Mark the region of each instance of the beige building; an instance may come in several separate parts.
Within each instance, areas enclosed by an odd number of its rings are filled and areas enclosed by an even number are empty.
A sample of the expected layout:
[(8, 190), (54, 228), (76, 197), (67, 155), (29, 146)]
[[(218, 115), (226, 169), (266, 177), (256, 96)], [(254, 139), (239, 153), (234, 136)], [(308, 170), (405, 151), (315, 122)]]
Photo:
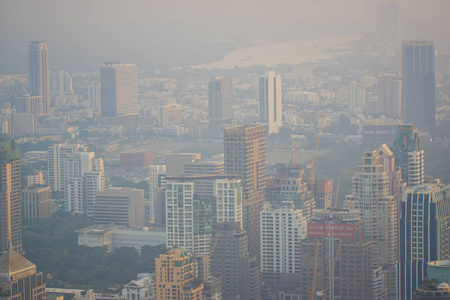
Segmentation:
[(155, 259), (156, 281), (156, 299), (159, 300), (175, 299), (192, 300), (202, 300), (203, 298), (202, 292), (204, 284), (195, 282), (195, 275), (194, 264), (190, 259), (188, 254), (181, 248), (174, 248), (161, 255)]
[(145, 222), (144, 199), (144, 190), (139, 189), (111, 187), (102, 191), (97, 192), (96, 201), (94, 208), (94, 224), (111, 224), (140, 228), (144, 227)]
[(184, 174), (185, 166), (186, 164), (190, 164), (200, 160), (201, 158), (201, 154), (199, 153), (167, 153), (165, 157), (166, 163), (166, 175), (182, 175)]
[(37, 272), (35, 265), (13, 250), (9, 248), (0, 258), (0, 300), (45, 300), (46, 298), (45, 285), (43, 281), (43, 276), (42, 272)]
[(181, 105), (177, 104), (171, 104), (160, 108), (160, 119), (159, 119), (161, 127), (165, 127), (182, 123), (182, 110)]
[(225, 173), (228, 174), (240, 175), (242, 183), (243, 205), (243, 226), (248, 235), (249, 253), (259, 258), (260, 252), (260, 212), (262, 209), (265, 185), (266, 165), (265, 138), (266, 134), (264, 125), (241, 125), (226, 129), (224, 139), (224, 148)]

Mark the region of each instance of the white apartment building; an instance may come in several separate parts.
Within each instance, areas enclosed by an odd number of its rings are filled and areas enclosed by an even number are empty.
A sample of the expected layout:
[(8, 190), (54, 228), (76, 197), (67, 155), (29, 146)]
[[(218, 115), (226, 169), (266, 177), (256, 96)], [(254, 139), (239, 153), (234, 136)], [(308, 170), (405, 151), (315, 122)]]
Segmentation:
[(242, 228), (243, 224), (242, 203), (242, 189), (241, 180), (237, 178), (222, 178), (215, 180), (214, 190), (214, 194), (217, 200), (217, 223), (224, 223), (239, 222)]
[(282, 208), (276, 209), (267, 208), (260, 212), (261, 252), (261, 272), (266, 273), (300, 273), (300, 241), (306, 237), (306, 229), (307, 223), (301, 209), (296, 209), (291, 201), (284, 201)]
[(149, 168), (149, 198), (148, 203), (145, 203), (148, 208), (148, 214), (149, 220), (155, 220), (155, 205), (157, 194), (157, 189), (165, 186), (166, 166), (164, 165), (151, 165)]

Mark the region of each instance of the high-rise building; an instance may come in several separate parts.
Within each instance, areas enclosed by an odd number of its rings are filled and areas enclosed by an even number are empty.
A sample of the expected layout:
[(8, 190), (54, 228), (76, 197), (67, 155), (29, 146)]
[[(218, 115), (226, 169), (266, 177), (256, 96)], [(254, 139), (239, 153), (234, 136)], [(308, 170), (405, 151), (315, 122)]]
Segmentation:
[(267, 135), (271, 135), (273, 133), (279, 133), (279, 130), (282, 126), (282, 100), (281, 79), (281, 75), (275, 75), (275, 72), (269, 71), (266, 76), (259, 79), (259, 108), (260, 122), (266, 124), (268, 128)]
[(32, 185), (34, 186), (29, 186), (22, 190), (22, 194), (23, 222), (28, 224), (32, 224), (39, 219), (44, 219), (51, 218), (52, 215), (51, 190), (49, 186), (41, 185)]
[(43, 115), (44, 113), (43, 98), (42, 96), (24, 96), (20, 97), (16, 97), (15, 104), (16, 112), (20, 114), (34, 114), (37, 116)]
[[(307, 239), (300, 241), (300, 288), (303, 299), (312, 299), (309, 294), (313, 292), (313, 296), (326, 294), (326, 299), (355, 299), (372, 299), (372, 242), (364, 237), (364, 222), (361, 218), (359, 211), (353, 210), (327, 209), (320, 209), (315, 211), (311, 221), (308, 225), (307, 232)], [(315, 276), (315, 290), (313, 290), (313, 282)]]
[(144, 190), (129, 188), (120, 188), (113, 187), (97, 192), (95, 205), (94, 208), (94, 216), (93, 220), (95, 224), (103, 225), (107, 224), (111, 224), (123, 226), (140, 228), (144, 227), (145, 222), (144, 209)]
[(214, 233), (213, 238), (218, 240), (212, 256), (211, 263), (211, 275), (222, 278), (222, 296), (224, 300), (246, 299), (253, 300), (260, 300), (260, 267), (256, 258), (248, 253), (247, 235), (245, 231), (242, 231), (240, 224), (236, 223), (220, 223), (214, 229)]
[(68, 155), (77, 152), (87, 152), (89, 148), (81, 144), (55, 144), (52, 146), (48, 147), (47, 151), (48, 173), (48, 183), (53, 191), (63, 191), (65, 183), (64, 160)]
[(224, 139), (224, 148), (225, 174), (231, 174), (240, 175), (242, 180), (243, 210), (243, 228), (247, 232), (249, 241), (249, 252), (259, 258), (260, 252), (260, 212), (262, 208), (264, 196), (266, 170), (265, 145), (265, 130), (264, 125), (241, 125), (226, 129)]
[(0, 258), (0, 299), (5, 300), (19, 299), (24, 300), (46, 300), (46, 295), (45, 286), (42, 272), (36, 272), (36, 266), (12, 249), (8, 249)]
[(43, 114), (47, 116), (50, 112), (49, 106), (50, 102), (50, 87), (48, 53), (48, 49), (46, 43), (42, 41), (31, 41), (29, 47), (29, 91), (31, 96), (43, 96)]
[[(398, 210), (399, 206), (393, 195), (390, 194), (390, 180), (388, 172), (381, 160), (380, 155), (378, 150), (366, 150), (362, 158), (359, 166), (353, 177), (352, 186), (352, 195), (346, 195), (346, 204), (348, 208), (360, 210), (365, 227), (364, 234), (367, 239), (371, 239), (373, 243), (372, 260), (372, 270), (374, 271), (378, 268), (383, 267), (383, 271), (374, 273), (383, 276), (384, 272), (386, 276), (386, 285), (388, 299), (396, 299), (396, 288), (395, 284), (396, 272), (396, 264), (398, 260), (398, 251), (399, 247), (398, 242)], [(374, 280), (373, 285), (373, 299), (381, 299), (380, 295), (384, 295), (385, 288), (376, 284), (379, 279), (378, 275)]]
[(166, 166), (164, 165), (151, 165), (149, 168), (149, 198), (147, 206), (148, 206), (148, 214), (149, 220), (155, 220), (156, 201), (158, 193), (158, 188), (165, 186)]
[(210, 79), (209, 86), (209, 114), (210, 130), (210, 134), (214, 136), (219, 136), (224, 127), (223, 128), (224, 124), (230, 124), (233, 117), (233, 107), (232, 84), (232, 78), (216, 77)]
[(400, 7), (398, 3), (393, 1), (388, 2), (377, 5), (377, 37), (387, 40), (395, 40), (399, 38), (400, 34)]
[(377, 112), (393, 118), (401, 118), (401, 110), (402, 88), (402, 81), (400, 75), (386, 75), (378, 79), (378, 99)]
[(400, 236), (400, 255), (398, 273), (398, 299), (402, 300), (411, 299), (415, 291), (420, 285), (427, 274), (427, 263), (436, 260), (446, 260), (450, 259), (449, 239), (450, 217), (450, 185), (444, 186), (437, 179), (435, 183), (428, 183), (410, 188), (405, 193), (401, 203)]
[(212, 228), (218, 221), (223, 222), (237, 222), (242, 223), (242, 196), (241, 181), (237, 176), (217, 175), (200, 175), (198, 176), (166, 177), (166, 221), (167, 243), (168, 248), (177, 246), (182, 247), (189, 253), (202, 254), (206, 254), (210, 252), (210, 245)]
[(393, 151), (395, 158), (395, 163), (401, 170), (401, 175), (404, 182), (406, 182), (408, 187), (420, 185), (424, 183), (424, 151), (422, 148), (422, 141), (417, 129), (416, 129), (414, 125), (400, 125), (396, 132), (396, 136), (393, 143)]
[(355, 81), (354, 80), (351, 84), (350, 91), (349, 108), (350, 112), (355, 113), (362, 113), (366, 107), (366, 97), (365, 88), (362, 84)]
[(105, 187), (105, 178), (104, 167), (102, 158), (96, 158), (94, 152), (74, 152), (66, 155), (61, 159), (62, 167), (63, 186), (65, 205), (65, 209), (66, 211), (78, 214), (86, 214), (93, 217), (94, 211), (95, 199), (97, 191), (102, 191)]
[(261, 213), (261, 269), (262, 281), (271, 285), (271, 290), (275, 292), (284, 287), (298, 287), (300, 272), (300, 241), (306, 237), (306, 219), (301, 210), (294, 207), (293, 202), (284, 201), (282, 208), (277, 209), (265, 208)]
[(124, 64), (117, 62), (106, 62), (100, 70), (101, 88), (101, 113), (102, 117), (119, 117), (134, 116), (138, 114), (138, 70), (136, 64)]
[(425, 133), (432, 136), (436, 125), (435, 96), (435, 47), (433, 41), (413, 40), (404, 40), (402, 46), (402, 116), (406, 123), (413, 124)]
[(22, 248), (22, 222), (21, 199), (21, 180), (20, 157), (20, 150), (15, 148), (15, 144), (12, 142), (0, 142), (0, 252), (6, 252), (12, 245), (12, 249), (21, 252)]
[(181, 248), (173, 248), (155, 258), (156, 281), (156, 300), (178, 299), (191, 300), (203, 300), (203, 284), (195, 281), (195, 275), (194, 264), (190, 259), (189, 255)]
[(88, 88), (88, 94), (89, 108), (93, 109), (94, 110), (100, 110), (101, 106), (100, 86), (99, 82), (92, 82), (90, 86)]

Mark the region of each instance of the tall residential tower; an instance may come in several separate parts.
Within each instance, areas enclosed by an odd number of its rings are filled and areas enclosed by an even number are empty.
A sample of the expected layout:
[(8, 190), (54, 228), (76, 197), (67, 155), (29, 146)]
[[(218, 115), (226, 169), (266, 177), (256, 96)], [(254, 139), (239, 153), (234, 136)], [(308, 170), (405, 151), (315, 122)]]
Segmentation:
[(50, 112), (49, 108), (50, 100), (50, 87), (48, 54), (48, 50), (46, 42), (40, 41), (31, 41), (29, 47), (29, 90), (31, 96), (43, 96), (43, 114), (48, 115)]
[(281, 79), (281, 75), (275, 75), (275, 72), (271, 71), (266, 76), (259, 79), (259, 108), (260, 122), (268, 125), (267, 135), (271, 135), (273, 133), (278, 133), (280, 128), (282, 127), (282, 102)]

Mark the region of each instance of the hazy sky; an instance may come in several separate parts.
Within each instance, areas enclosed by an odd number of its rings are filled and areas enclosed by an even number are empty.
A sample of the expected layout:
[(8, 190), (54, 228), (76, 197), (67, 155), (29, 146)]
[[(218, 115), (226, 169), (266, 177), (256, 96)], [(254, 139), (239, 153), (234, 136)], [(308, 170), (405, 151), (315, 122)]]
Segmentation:
[[(97, 71), (104, 61), (113, 60), (138, 63), (142, 67), (159, 67), (178, 66), (209, 62), (223, 57), (228, 51), (247, 45), (256, 40), (281, 41), (325, 36), (325, 35), (369, 32), (375, 28), (375, 6), (383, 0), (227, 0), (115, 0), (19, 0), (15, 1), (0, 0), (0, 73), (27, 73), (27, 48), (30, 40), (45, 40), (49, 46), (50, 69), (65, 69), (70, 72), (81, 71)], [(436, 18), (432, 26), (445, 29), (450, 26), (445, 15), (450, 11), (450, 0), (402, 0), (403, 11), (411, 15), (420, 14), (429, 19)]]

